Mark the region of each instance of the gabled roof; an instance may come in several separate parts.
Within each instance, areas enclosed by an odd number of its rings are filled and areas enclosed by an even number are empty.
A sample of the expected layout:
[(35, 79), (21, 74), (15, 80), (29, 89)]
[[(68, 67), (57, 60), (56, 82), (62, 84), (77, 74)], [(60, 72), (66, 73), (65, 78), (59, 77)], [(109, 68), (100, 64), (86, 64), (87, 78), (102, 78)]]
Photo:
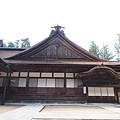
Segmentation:
[(7, 63), (5, 63), (0, 57), (0, 71), (3, 72), (8, 72), (9, 68), (7, 67), (9, 67)]
[(47, 38), (30, 48), (23, 51), (18, 54), (15, 55), (11, 57), (7, 58), (7, 60), (24, 60), (43, 61), (50, 61), (54, 60), (54, 61), (58, 60), (62, 60), (66, 61), (70, 60), (75, 61), (89, 61), (93, 62), (96, 61), (101, 62), (105, 60), (103, 60), (98, 58), (92, 55), (87, 51), (81, 47), (77, 45), (68, 39), (63, 33), (64, 32), (59, 30), (61, 29), (55, 30), (57, 31), (52, 32), (52, 34)]

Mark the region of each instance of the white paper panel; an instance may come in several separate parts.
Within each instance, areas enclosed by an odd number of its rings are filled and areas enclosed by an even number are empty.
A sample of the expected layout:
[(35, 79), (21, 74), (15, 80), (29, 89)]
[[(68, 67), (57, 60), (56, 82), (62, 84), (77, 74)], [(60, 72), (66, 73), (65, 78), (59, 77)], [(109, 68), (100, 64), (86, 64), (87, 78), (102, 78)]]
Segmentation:
[(102, 96), (108, 96), (107, 93), (107, 87), (102, 87), (101, 86)]
[(0, 78), (0, 86), (3, 86), (3, 78)]
[(26, 78), (19, 78), (19, 82), (18, 87), (26, 87)]
[(112, 87), (108, 87), (108, 96), (114, 96), (114, 88)]
[(11, 76), (19, 77), (17, 76), (19, 76), (19, 72), (14, 72), (10, 74), (12, 75)]
[(56, 87), (64, 87), (64, 79), (56, 79)]
[(41, 73), (41, 77), (52, 77), (52, 73)]
[(100, 87), (96, 87), (94, 88), (95, 90), (95, 96), (101, 96), (101, 91)]
[(55, 79), (47, 79), (47, 87), (55, 87)]
[(30, 72), (29, 75), (29, 77), (40, 77), (40, 73), (38, 72)]
[(38, 87), (46, 87), (46, 79), (38, 79)]
[(54, 77), (64, 77), (64, 73), (54, 73)]
[(7, 76), (7, 73), (3, 72), (0, 72), (0, 76)]
[(66, 73), (66, 77), (72, 77), (73, 79), (74, 75), (73, 73), (72, 73)]
[(68, 88), (74, 88), (74, 79), (66, 79), (66, 83), (67, 81), (66, 86)]
[(94, 87), (88, 87), (88, 96), (95, 96), (94, 89)]
[(86, 94), (86, 87), (83, 87), (83, 93)]
[(20, 76), (23, 77), (27, 77), (28, 73), (29, 72), (20, 72)]
[(38, 82), (37, 79), (29, 79), (29, 87), (37, 87)]

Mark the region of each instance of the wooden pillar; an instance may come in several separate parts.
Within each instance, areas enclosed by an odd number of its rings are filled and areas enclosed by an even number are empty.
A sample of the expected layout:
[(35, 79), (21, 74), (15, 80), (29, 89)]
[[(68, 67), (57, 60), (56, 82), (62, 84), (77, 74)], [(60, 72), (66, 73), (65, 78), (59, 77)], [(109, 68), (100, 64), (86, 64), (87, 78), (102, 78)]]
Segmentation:
[(7, 75), (5, 80), (3, 93), (2, 102), (1, 101), (2, 105), (4, 105), (5, 98), (6, 94), (6, 90), (8, 85), (9, 79), (9, 66), (6, 66), (7, 70)]
[(28, 92), (29, 84), (29, 71), (26, 79), (26, 92)]
[(66, 85), (66, 73), (64, 73), (64, 86), (65, 94), (67, 92)]

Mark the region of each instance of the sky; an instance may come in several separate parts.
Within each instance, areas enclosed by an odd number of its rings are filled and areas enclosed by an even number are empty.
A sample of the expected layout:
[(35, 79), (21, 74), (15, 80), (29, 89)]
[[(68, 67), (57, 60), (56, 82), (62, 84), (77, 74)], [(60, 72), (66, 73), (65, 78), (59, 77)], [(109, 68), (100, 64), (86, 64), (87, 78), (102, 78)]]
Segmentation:
[(48, 37), (50, 33), (51, 29), (50, 27), (57, 25), (57, 24), (61, 26), (65, 27), (64, 31), (67, 38), (74, 42), (85, 49), (88, 50), (91, 43), (93, 40), (100, 48), (104, 45), (108, 45), (112, 52), (113, 50), (115, 41), (118, 39), (118, 34), (120, 34), (120, 0), (0, 0), (0, 39), (3, 39), (3, 41), (6, 45), (9, 41), (14, 42), (17, 40), (23, 39), (25, 38), (29, 38), (30, 40), (31, 45), (33, 45)]

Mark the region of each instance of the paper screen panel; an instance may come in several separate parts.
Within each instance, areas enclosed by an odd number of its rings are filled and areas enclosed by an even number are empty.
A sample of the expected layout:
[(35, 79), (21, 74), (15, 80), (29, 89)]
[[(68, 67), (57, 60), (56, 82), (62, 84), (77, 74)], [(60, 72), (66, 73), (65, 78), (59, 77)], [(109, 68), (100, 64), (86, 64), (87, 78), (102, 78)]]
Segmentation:
[(14, 72), (10, 74), (12, 75), (10, 76), (18, 77), (19, 76), (19, 72)]
[(55, 79), (47, 79), (47, 87), (55, 87)]
[(29, 72), (20, 72), (20, 76), (23, 77), (27, 77), (28, 73)]
[(2, 72), (0, 72), (0, 76), (6, 76), (7, 74), (8, 73)]
[(54, 73), (54, 77), (64, 77), (64, 73)]
[(52, 73), (41, 73), (41, 77), (52, 77)]
[(56, 87), (64, 87), (64, 79), (56, 79)]
[(112, 87), (108, 87), (108, 96), (114, 96), (114, 88)]
[(18, 87), (26, 87), (26, 78), (19, 78), (19, 82)]
[(86, 94), (86, 87), (83, 87), (83, 93)]
[(95, 96), (101, 96), (101, 91), (100, 87), (95, 87)]
[(71, 78), (75, 75), (72, 73), (66, 73), (66, 77), (69, 77)]
[(69, 88), (74, 88), (74, 79), (67, 79), (66, 82), (67, 82), (66, 87)]
[(46, 87), (46, 79), (38, 79), (38, 87)]
[(29, 77), (40, 77), (40, 73), (38, 72), (30, 72), (29, 75)]
[(107, 91), (107, 87), (101, 87), (101, 90), (102, 96), (108, 96)]
[(88, 96), (95, 96), (94, 89), (94, 87), (88, 87)]
[(37, 79), (29, 79), (29, 87), (37, 87), (38, 82)]

